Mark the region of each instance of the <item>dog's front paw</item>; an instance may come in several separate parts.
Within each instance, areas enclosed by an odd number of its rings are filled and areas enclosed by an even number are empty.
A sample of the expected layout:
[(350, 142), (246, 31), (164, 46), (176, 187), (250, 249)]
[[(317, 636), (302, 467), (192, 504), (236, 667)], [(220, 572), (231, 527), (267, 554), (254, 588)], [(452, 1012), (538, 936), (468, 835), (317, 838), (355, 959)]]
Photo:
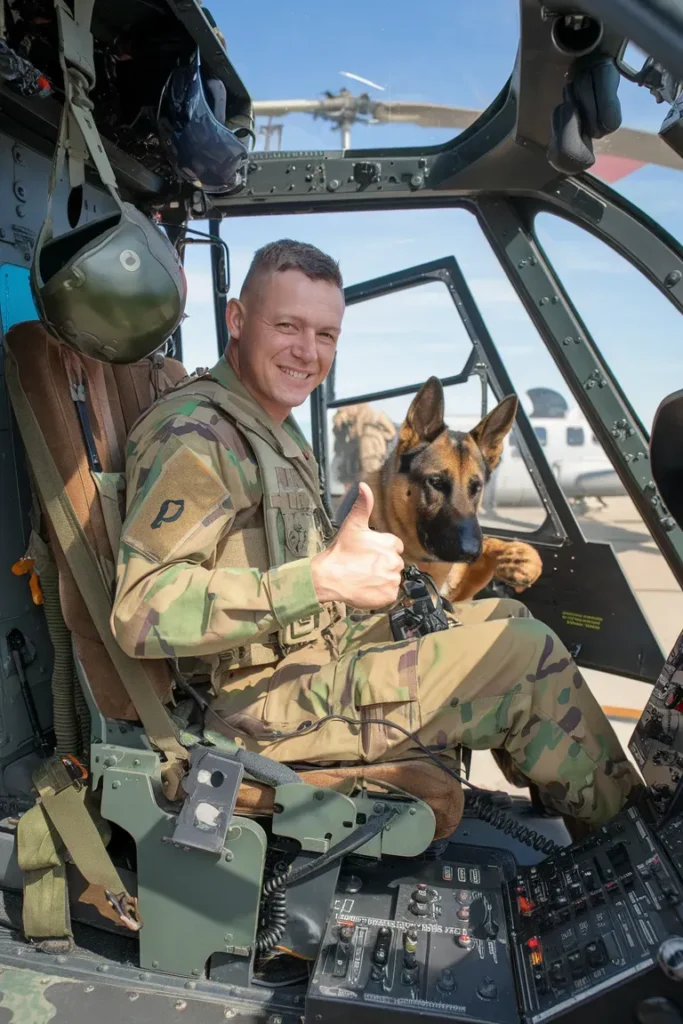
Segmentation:
[(496, 562), (494, 578), (512, 587), (518, 591), (524, 590), (533, 585), (542, 573), (543, 566), (542, 561), (538, 553), (531, 545), (521, 542), (508, 542), (501, 551)]

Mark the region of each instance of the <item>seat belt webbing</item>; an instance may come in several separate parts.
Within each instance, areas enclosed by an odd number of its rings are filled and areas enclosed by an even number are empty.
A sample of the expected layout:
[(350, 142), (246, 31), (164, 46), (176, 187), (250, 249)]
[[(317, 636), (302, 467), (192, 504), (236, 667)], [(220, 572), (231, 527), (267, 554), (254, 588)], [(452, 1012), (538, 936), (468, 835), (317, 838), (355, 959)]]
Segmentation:
[(24, 894), (22, 914), (23, 929), (26, 937), (42, 944), (52, 946), (55, 942), (66, 943), (67, 950), (72, 944), (72, 931), (70, 918), (63, 843), (56, 829), (51, 823), (42, 805), (38, 804), (21, 817), (17, 831), (17, 862), (24, 875)]

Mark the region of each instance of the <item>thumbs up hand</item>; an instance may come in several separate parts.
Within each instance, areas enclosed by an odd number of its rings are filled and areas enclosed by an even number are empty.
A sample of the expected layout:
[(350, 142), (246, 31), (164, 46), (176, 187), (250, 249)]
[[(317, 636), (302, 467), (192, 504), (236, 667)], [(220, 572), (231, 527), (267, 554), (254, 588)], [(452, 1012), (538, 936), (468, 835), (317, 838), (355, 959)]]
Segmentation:
[(374, 504), (374, 496), (367, 484), (361, 482), (357, 499), (331, 545), (312, 559), (311, 567), (316, 594), (321, 602), (340, 601), (359, 609), (378, 609), (392, 604), (397, 598), (401, 580), (403, 542), (391, 533), (380, 533), (370, 529), (369, 524)]

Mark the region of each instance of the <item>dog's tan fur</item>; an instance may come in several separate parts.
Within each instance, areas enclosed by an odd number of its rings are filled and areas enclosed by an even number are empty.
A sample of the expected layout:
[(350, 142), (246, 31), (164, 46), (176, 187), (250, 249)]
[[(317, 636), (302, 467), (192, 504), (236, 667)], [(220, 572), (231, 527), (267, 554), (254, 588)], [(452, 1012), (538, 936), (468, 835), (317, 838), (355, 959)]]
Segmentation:
[[(470, 600), (494, 578), (511, 586), (519, 592), (531, 586), (542, 573), (542, 562), (536, 550), (527, 543), (481, 537), (477, 519), (485, 483), (500, 461), (504, 439), (514, 423), (518, 402), (515, 396), (507, 397), (468, 434), (449, 432), (445, 425), (443, 389), (437, 378), (430, 378), (414, 399), (399, 432), (398, 443), (382, 468), (364, 476), (375, 497), (371, 524), (375, 529), (391, 532), (403, 541), (405, 564), (413, 564), (430, 574), (444, 596), (453, 601)], [(458, 557), (457, 548), (461, 534), (470, 549), (469, 559)], [(480, 541), (480, 553), (475, 557), (471, 550), (477, 546), (477, 535)], [(425, 536), (432, 537), (428, 548)], [(443, 557), (447, 548), (451, 559)]]

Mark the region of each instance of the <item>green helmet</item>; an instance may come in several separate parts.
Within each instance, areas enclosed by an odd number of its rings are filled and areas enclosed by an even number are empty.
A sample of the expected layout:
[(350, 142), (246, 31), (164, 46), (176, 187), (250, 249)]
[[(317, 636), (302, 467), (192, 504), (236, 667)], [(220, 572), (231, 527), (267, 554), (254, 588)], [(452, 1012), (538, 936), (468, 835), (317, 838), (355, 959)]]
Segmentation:
[(177, 328), (183, 316), (187, 294), (186, 279), (177, 253), (161, 229), (129, 203), (122, 203), (119, 211), (90, 222), (50, 240), (37, 243), (31, 273), (32, 292), (41, 318), (54, 329), (61, 340), (84, 355), (112, 363), (131, 363), (147, 357), (165, 343)]

